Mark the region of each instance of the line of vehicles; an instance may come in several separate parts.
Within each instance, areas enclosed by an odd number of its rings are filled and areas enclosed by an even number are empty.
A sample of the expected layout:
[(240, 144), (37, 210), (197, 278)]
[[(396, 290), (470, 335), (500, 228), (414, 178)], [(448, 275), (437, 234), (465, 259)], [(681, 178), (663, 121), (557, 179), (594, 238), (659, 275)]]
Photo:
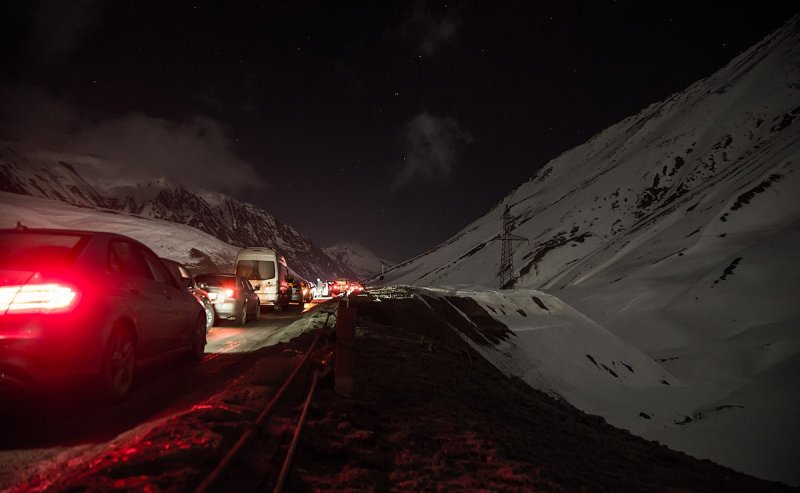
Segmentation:
[(180, 263), (159, 257), (145, 245), (124, 235), (102, 232), (27, 228), (21, 225), (13, 229), (0, 229), (0, 397), (12, 396), (31, 388), (65, 380), (90, 378), (108, 401), (120, 401), (129, 393), (139, 367), (174, 353), (184, 353), (196, 361), (203, 357), (208, 329), (223, 319), (232, 319), (239, 326), (259, 316), (262, 306), (284, 311), (292, 302), (302, 305), (317, 296), (342, 294), (362, 290), (364, 285), (343, 280), (314, 284), (291, 274), (282, 256), (267, 248), (244, 248), (236, 258), (235, 272), (228, 274), (210, 273), (194, 276)]

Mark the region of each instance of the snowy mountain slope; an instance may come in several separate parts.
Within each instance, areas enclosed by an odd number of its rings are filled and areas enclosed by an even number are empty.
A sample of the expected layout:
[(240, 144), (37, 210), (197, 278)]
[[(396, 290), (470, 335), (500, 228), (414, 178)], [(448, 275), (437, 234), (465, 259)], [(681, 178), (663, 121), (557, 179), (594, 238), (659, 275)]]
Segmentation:
[[(642, 412), (670, 420), (683, 418), (681, 402), (662, 399), (643, 399), (642, 396), (659, 396), (660, 392), (646, 393), (650, 389), (662, 390), (681, 386), (681, 382), (648, 356), (550, 294), (538, 290), (522, 289), (506, 291), (452, 287), (412, 289), (434, 312), (447, 319), (469, 344), (506, 374), (520, 377), (538, 389), (565, 400), (590, 413), (603, 415), (613, 424), (620, 426), (628, 424), (632, 413), (636, 417)], [(487, 328), (495, 329), (495, 337), (488, 335)], [(390, 297), (394, 288), (384, 288)], [(488, 316), (498, 322), (487, 324)], [(381, 290), (374, 292), (379, 298)]]
[[(557, 157), (485, 215), (438, 247), (385, 273), (385, 282), (427, 286), (465, 284), (497, 287), (503, 210), (508, 205), (516, 218), (514, 233), (531, 241), (515, 244), (514, 263), (518, 288), (538, 288), (551, 294), (655, 360), (681, 384), (645, 393), (641, 401), (673, 399), (677, 406), (647, 407), (649, 419), (631, 414), (626, 424), (616, 420), (613, 406), (597, 412), (620, 425), (675, 448), (759, 476), (800, 485), (800, 476), (794, 463), (800, 454), (800, 424), (795, 411), (800, 403), (800, 380), (796, 371), (800, 348), (800, 309), (794, 300), (800, 299), (800, 177), (797, 172), (800, 155), (800, 16), (795, 18), (715, 74), (605, 130), (586, 143)], [(582, 409), (594, 409), (578, 397), (564, 396)], [(680, 408), (685, 416), (673, 420), (673, 410)], [(552, 386), (550, 379), (535, 385)]]
[(362, 279), (381, 273), (382, 269), (389, 268), (394, 264), (394, 262), (380, 258), (371, 251), (359, 244), (351, 242), (349, 243), (340, 243), (330, 247), (323, 248), (323, 251), (330, 257), (347, 266)]
[(0, 190), (39, 197), (43, 197), (83, 206), (114, 210), (139, 216), (162, 219), (195, 227), (228, 243), (239, 246), (270, 246), (278, 249), (286, 256), (288, 265), (305, 278), (349, 276), (353, 273), (345, 266), (331, 259), (309, 239), (260, 208), (222, 194), (191, 191), (162, 179), (156, 179), (147, 183), (123, 184), (96, 179), (90, 183), (82, 177), (81, 171), (104, 166), (100, 158), (40, 151), (30, 152), (21, 151), (11, 144), (2, 144), (0, 148)]
[(387, 272), (387, 281), (422, 285), (478, 281), (487, 285), (497, 285), (500, 244), (495, 241), (501, 229), (503, 208), (508, 204), (517, 220), (514, 233), (528, 238), (531, 246), (519, 245), (514, 260), (520, 284), (534, 286), (553, 285), (562, 277), (566, 283), (583, 274), (575, 261), (605, 252), (606, 258), (662, 221), (677, 220), (669, 214), (697, 203), (681, 220), (711, 221), (708, 211), (722, 213), (726, 203), (774, 174), (782, 175), (779, 168), (791, 162), (796, 152), (798, 125), (791, 125), (800, 114), (800, 76), (796, 19), (744, 54), (716, 74), (602, 132), (588, 142), (556, 158), (491, 210), (440, 246)]
[(85, 230), (107, 231), (127, 235), (140, 241), (152, 249), (161, 257), (172, 259), (184, 264), (196, 273), (218, 270), (223, 271), (231, 271), (239, 249), (197, 229), (185, 225), (158, 219), (133, 216), (108, 210), (102, 211), (90, 208), (67, 204), (59, 201), (0, 191), (0, 228), (13, 228), (18, 221), (28, 227), (37, 228), (61, 228)]

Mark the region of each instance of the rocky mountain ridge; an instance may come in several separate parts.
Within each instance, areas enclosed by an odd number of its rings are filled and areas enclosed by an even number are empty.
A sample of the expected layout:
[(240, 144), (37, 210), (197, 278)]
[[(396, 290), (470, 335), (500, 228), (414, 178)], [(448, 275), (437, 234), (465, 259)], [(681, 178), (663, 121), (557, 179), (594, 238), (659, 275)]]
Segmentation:
[(162, 179), (141, 183), (108, 186), (85, 179), (81, 172), (85, 166), (103, 164), (99, 158), (51, 152), (21, 150), (11, 143), (1, 143), (0, 148), (0, 190), (20, 194), (50, 199), (85, 207), (110, 210), (189, 225), (235, 246), (267, 246), (275, 248), (284, 254), (290, 267), (301, 276), (312, 279), (355, 275), (348, 266), (331, 258), (308, 238), (262, 209), (252, 204), (240, 201), (223, 194), (194, 191)]
[(332, 258), (347, 266), (362, 279), (368, 278), (375, 275), (379, 275), (383, 270), (391, 268), (396, 262), (380, 258), (373, 252), (359, 244), (350, 242), (352, 243), (341, 243), (328, 247), (323, 248), (323, 251)]

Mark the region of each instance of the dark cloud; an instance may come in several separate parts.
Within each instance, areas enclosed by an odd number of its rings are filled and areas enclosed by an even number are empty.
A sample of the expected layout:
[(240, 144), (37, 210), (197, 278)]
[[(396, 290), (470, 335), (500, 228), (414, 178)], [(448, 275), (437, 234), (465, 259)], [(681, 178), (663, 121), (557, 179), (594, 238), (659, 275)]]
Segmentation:
[(428, 10), (422, 2), (416, 4), (409, 19), (404, 24), (401, 29), (402, 33), (416, 41), (418, 49), (421, 53), (429, 56), (435, 54), (441, 46), (455, 42), (457, 33), (458, 23), (453, 15), (445, 15), (438, 19)]
[(179, 122), (135, 112), (116, 118), (92, 118), (79, 112), (38, 89), (24, 88), (1, 88), (0, 93), (4, 101), (0, 105), (0, 136), (35, 148), (91, 155), (101, 158), (103, 165), (88, 171), (111, 183), (138, 181), (164, 177), (174, 182), (216, 191), (233, 192), (263, 189), (265, 184), (252, 165), (234, 154), (225, 126), (212, 118), (200, 115)]
[(471, 142), (472, 138), (468, 133), (462, 130), (456, 120), (449, 118), (439, 118), (424, 111), (412, 119), (407, 126), (407, 154), (400, 170), (393, 184), (394, 189), (402, 188), (414, 179), (421, 179), (427, 181), (443, 181), (450, 177), (456, 165), (457, 150), (459, 145)]

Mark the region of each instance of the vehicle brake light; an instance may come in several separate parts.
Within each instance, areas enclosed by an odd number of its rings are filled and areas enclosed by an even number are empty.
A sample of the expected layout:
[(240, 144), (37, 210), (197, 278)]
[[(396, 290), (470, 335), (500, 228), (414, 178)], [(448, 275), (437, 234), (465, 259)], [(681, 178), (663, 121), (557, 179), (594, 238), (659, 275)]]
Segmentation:
[(72, 287), (60, 284), (52, 283), (50, 284), (31, 284), (20, 286), (8, 286), (0, 287), (0, 313), (49, 313), (69, 310), (73, 308), (78, 298), (78, 292)]
[(236, 298), (238, 295), (237, 291), (233, 289), (228, 288), (222, 290), (219, 292), (210, 292), (208, 293), (210, 301), (217, 303), (224, 303), (227, 299)]

